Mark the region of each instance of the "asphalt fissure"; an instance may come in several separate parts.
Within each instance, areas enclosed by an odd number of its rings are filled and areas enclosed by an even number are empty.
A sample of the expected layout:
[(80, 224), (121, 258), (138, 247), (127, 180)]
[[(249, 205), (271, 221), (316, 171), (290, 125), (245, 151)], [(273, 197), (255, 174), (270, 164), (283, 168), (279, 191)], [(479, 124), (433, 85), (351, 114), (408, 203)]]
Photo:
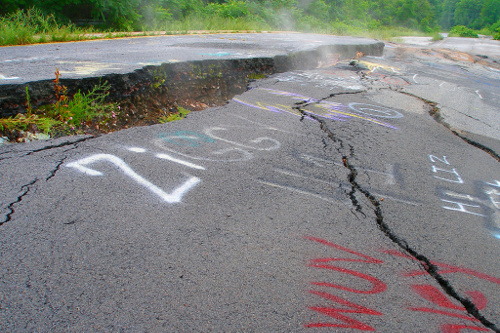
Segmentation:
[(7, 213), (5, 216), (5, 220), (0, 222), (0, 226), (12, 220), (12, 217), (15, 212), (15, 210), (14, 206), (22, 201), (26, 195), (28, 195), (31, 190), (31, 186), (33, 186), (38, 180), (36, 177), (34, 180), (26, 184), (21, 187), (21, 194), (17, 197), (15, 201), (12, 202), (6, 207)]
[[(78, 144), (94, 138), (94, 136), (93, 136), (88, 135), (83, 137), (74, 139), (74, 141), (70, 136), (69, 140), (64, 140), (63, 142), (56, 144), (47, 145), (41, 148), (31, 150), (24, 156), (28, 156), (35, 153), (53, 149), (60, 148), (68, 146), (75, 146)], [(72, 149), (74, 148), (69, 148)]]
[[(351, 186), (351, 190), (346, 193), (350, 199), (355, 210), (366, 216), (359, 201), (356, 196), (356, 192), (360, 193), (369, 201), (375, 216), (375, 221), (379, 230), (405, 253), (409, 255), (413, 260), (417, 261), (420, 265), (439, 285), (445, 293), (462, 304), (468, 314), (480, 321), (482, 325), (496, 332), (500, 332), (500, 328), (483, 316), (475, 304), (467, 298), (460, 295), (451, 284), (448, 280), (443, 277), (439, 272), (439, 268), (433, 264), (431, 260), (414, 249), (409, 245), (407, 241), (399, 237), (387, 224), (384, 219), (381, 203), (375, 196), (357, 182), (358, 171), (350, 161), (350, 157), (354, 157), (354, 147), (350, 144), (350, 153), (346, 155), (343, 140), (337, 137), (333, 131), (329, 129), (325, 121), (301, 108), (300, 106), (294, 107), (301, 112), (303, 116), (314, 120), (318, 122), (321, 130), (326, 134), (331, 141), (337, 144), (336, 149), (341, 155), (344, 167), (349, 171), (348, 176), (348, 181)], [(312, 103), (302, 103), (305, 104), (314, 104)]]
[(416, 98), (424, 102), (427, 107), (427, 111), (430, 116), (438, 123), (446, 128), (453, 134), (461, 139), (465, 142), (469, 144), (486, 152), (496, 160), (500, 163), (500, 154), (493, 150), (493, 149), (473, 140), (462, 134), (445, 121), (441, 114), (440, 109), (437, 103), (413, 94), (403, 91), (397, 91), (403, 94)]

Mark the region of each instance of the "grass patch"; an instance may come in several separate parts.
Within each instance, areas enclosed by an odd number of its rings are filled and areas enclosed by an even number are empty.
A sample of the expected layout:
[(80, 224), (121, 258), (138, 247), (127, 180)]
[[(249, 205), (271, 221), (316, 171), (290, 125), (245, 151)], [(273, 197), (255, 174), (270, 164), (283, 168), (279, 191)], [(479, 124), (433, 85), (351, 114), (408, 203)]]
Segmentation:
[(444, 37), (438, 32), (434, 32), (436, 33), (432, 33), (432, 41), (439, 41), (444, 39)]
[(158, 122), (162, 124), (173, 121), (180, 120), (186, 117), (191, 111), (180, 106), (177, 107), (177, 112), (166, 115), (158, 118)]
[(261, 73), (252, 73), (247, 77), (251, 80), (258, 80), (266, 78), (266, 75)]
[[(348, 24), (343, 21), (328, 21), (328, 18), (320, 19), (297, 10), (280, 11), (276, 9), (264, 7), (250, 7), (254, 5), (239, 1), (234, 1), (223, 5), (212, 4), (178, 20), (166, 19), (154, 25), (169, 35), (196, 33), (202, 31), (210, 33), (223, 32), (256, 32), (277, 30), (282, 31), (296, 31), (320, 33), (345, 36), (365, 37), (386, 40), (401, 36), (415, 36), (430, 35), (414, 29), (398, 27), (386, 27), (376, 20), (351, 20)], [(33, 8), (26, 11), (20, 10), (0, 18), (0, 45), (16, 45), (51, 42), (58, 42), (88, 40), (104, 38), (115, 38), (137, 36), (147, 36), (163, 34), (157, 31), (127, 32), (98, 31), (93, 28), (81, 28), (72, 24), (64, 25), (58, 23), (52, 14), (47, 16), (37, 9)], [(250, 16), (250, 12), (259, 14)]]
[(39, 9), (33, 8), (26, 11), (19, 10), (9, 15), (0, 18), (0, 45), (4, 46), (9, 45), (18, 45), (47, 42), (55, 42), (87, 39), (90, 34), (94, 32), (92, 28), (79, 28), (72, 24), (66, 25), (62, 25), (57, 22), (53, 15), (45, 16)]

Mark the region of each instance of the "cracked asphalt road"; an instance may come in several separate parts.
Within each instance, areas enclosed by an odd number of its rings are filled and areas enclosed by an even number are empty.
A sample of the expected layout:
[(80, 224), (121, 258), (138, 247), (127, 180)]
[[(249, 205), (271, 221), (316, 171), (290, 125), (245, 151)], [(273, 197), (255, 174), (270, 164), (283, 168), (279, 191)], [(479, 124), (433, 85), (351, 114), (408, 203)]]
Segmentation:
[(186, 119), (168, 124), (129, 129), (96, 138), (78, 137), (0, 147), (1, 250), (0, 255), (0, 327), (2, 331), (112, 331), (279, 332), (322, 331), (437, 332), (500, 331), (500, 268), (496, 261), (500, 246), (500, 183), (498, 109), (500, 74), (494, 66), (457, 60), (444, 51), (407, 48), (390, 44), (383, 57), (365, 57), (313, 70), (282, 73), (254, 82), (249, 90), (224, 106), (190, 114)]

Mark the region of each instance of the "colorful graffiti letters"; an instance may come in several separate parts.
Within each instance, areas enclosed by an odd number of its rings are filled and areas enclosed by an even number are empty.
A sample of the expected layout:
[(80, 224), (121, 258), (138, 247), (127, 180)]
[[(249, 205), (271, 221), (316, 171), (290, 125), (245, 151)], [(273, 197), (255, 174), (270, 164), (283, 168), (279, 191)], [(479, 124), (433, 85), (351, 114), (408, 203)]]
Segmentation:
[(227, 139), (221, 137), (215, 132), (223, 132), (228, 130), (225, 128), (214, 127), (205, 130), (205, 133), (212, 138), (237, 146), (244, 148), (250, 149), (261, 150), (272, 150), (279, 149), (282, 145), (276, 140), (271, 138), (265, 137), (259, 137), (250, 141), (250, 143), (259, 144), (266, 142), (271, 143), (262, 147), (240, 143)]
[[(233, 100), (241, 104), (254, 108), (273, 112), (277, 113), (288, 114), (307, 118), (308, 114), (336, 121), (343, 121), (351, 119), (359, 119), (388, 128), (397, 129), (397, 127), (376, 118), (390, 118), (394, 119), (404, 117), (401, 113), (394, 110), (379, 106), (361, 103), (351, 103), (347, 106), (343, 104), (335, 102), (320, 100), (306, 96), (285, 91), (257, 88), (260, 90), (276, 96), (289, 97), (293, 100), (301, 101), (304, 105), (299, 109), (282, 104), (273, 104), (258, 102), (251, 103), (235, 98)], [(313, 111), (310, 107), (314, 107)]]
[[(407, 310), (421, 313), (438, 315), (445, 322), (440, 324), (441, 333), (455, 333), (463, 330), (482, 331), (490, 331), (486, 328), (476, 325), (480, 320), (470, 316), (464, 306), (449, 297), (434, 285), (427, 284), (409, 284), (409, 290), (414, 294), (420, 296), (422, 305), (405, 307)], [(315, 259), (311, 260), (308, 266), (316, 268), (325, 269), (363, 279), (369, 283), (371, 287), (364, 289), (356, 289), (328, 282), (310, 282), (315, 286), (332, 288), (357, 294), (374, 295), (387, 291), (387, 285), (376, 277), (351, 269), (330, 264), (334, 262), (345, 262), (383, 265), (384, 261), (322, 239), (313, 237), (306, 237), (306, 239), (347, 254), (349, 258), (340, 258), (336, 257)], [(332, 303), (339, 304), (341, 308), (330, 306), (312, 306), (308, 309), (327, 316), (335, 320), (326, 322), (315, 322), (304, 324), (308, 328), (330, 327), (354, 329), (364, 331), (376, 331), (376, 329), (356, 318), (356, 314), (383, 316), (382, 312), (357, 304), (325, 291), (309, 290), (308, 292)], [(500, 279), (469, 269), (437, 262), (431, 263), (439, 268), (439, 274), (463, 274), (500, 285)], [(473, 290), (465, 293), (480, 311), (485, 309), (488, 303), (487, 297), (481, 291)], [(415, 260), (414, 258), (395, 250), (381, 250), (380, 254), (387, 254), (393, 257), (400, 257)], [(404, 272), (403, 276), (416, 277), (421, 275), (428, 276), (428, 272), (422, 269), (408, 272)], [(450, 323), (449, 320), (465, 320), (471, 322), (471, 325), (464, 325), (460, 323)], [(335, 275), (331, 279), (335, 281)]]
[(362, 322), (342, 314), (343, 313), (350, 313), (374, 315), (381, 316), (382, 313), (374, 310), (346, 300), (329, 293), (310, 290), (309, 292), (332, 302), (345, 306), (343, 308), (323, 307), (308, 307), (312, 310), (338, 320), (346, 324), (323, 322), (319, 322), (307, 324), (304, 326), (308, 328), (319, 327), (325, 327), (348, 328), (356, 329), (364, 331), (375, 331), (374, 328)]
[[(188, 131), (181, 131), (162, 133), (154, 140), (154, 144), (162, 149), (183, 157), (198, 160), (216, 162), (239, 162), (253, 159), (254, 155), (253, 151), (269, 151), (279, 149), (281, 146), (280, 142), (267, 136), (255, 137), (256, 130), (250, 130), (246, 127), (210, 127), (204, 129), (204, 134), (200, 133)], [(252, 135), (247, 142), (238, 142), (233, 139), (235, 130), (239, 137), (244, 135), (245, 131)], [(207, 145), (214, 149), (207, 149)]]
[[(448, 299), (440, 290), (433, 286), (427, 284), (425, 285), (411, 285), (412, 290), (424, 299), (446, 310), (426, 307), (408, 307), (409, 310), (436, 314), (458, 318), (471, 321), (478, 322), (479, 320), (463, 314), (466, 310), (464, 306), (457, 305)], [(468, 291), (467, 293), (471, 300), (476, 306), (479, 311), (485, 308), (488, 302), (486, 296), (482, 293), (478, 291)], [(448, 310), (460, 310), (462, 313), (453, 312)]]

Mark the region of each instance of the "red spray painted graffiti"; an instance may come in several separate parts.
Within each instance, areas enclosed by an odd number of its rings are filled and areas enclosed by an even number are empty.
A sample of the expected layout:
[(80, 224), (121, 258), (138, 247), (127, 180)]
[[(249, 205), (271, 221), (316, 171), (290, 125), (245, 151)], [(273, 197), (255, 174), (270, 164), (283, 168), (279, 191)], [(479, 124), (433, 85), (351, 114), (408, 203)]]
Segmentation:
[[(357, 289), (329, 282), (311, 282), (312, 285), (337, 289), (358, 294), (374, 295), (386, 291), (387, 285), (376, 277), (354, 270), (332, 265), (331, 262), (351, 262), (373, 264), (381, 264), (385, 262), (375, 258), (319, 238), (306, 237), (306, 239), (358, 257), (357, 259), (335, 257), (314, 259), (310, 261), (309, 267), (325, 269), (350, 275), (368, 281), (371, 287), (367, 289)], [(348, 328), (366, 331), (376, 331), (374, 327), (344, 314), (360, 314), (382, 316), (382, 312), (357, 304), (323, 291), (309, 290), (310, 293), (328, 301), (344, 306), (340, 308), (329, 306), (314, 306), (308, 308), (336, 320), (335, 322), (315, 322), (306, 324), (305, 327), (325, 327)], [(447, 296), (439, 289), (429, 284), (411, 284), (409, 289), (421, 297), (425, 305), (421, 306), (410, 307), (406, 309), (417, 312), (436, 314), (448, 318), (453, 318), (470, 321), (472, 323), (479, 323), (477, 319), (469, 315), (464, 306)], [(464, 274), (500, 285), (500, 279), (486, 274), (469, 269), (438, 262), (430, 262), (439, 269), (439, 274)], [(489, 329), (480, 326), (444, 323), (440, 327), (442, 333), (458, 333), (468, 331), (489, 331)], [(474, 290), (465, 292), (479, 311), (487, 307), (488, 302), (487, 298), (482, 292)], [(415, 259), (398, 251), (390, 250), (379, 252), (396, 257), (401, 257), (413, 260)], [(403, 275), (413, 277), (429, 274), (424, 270), (415, 270)]]
[[(345, 262), (358, 262), (374, 264), (381, 264), (384, 262), (374, 258), (319, 238), (307, 237), (308, 239), (333, 248), (356, 256), (363, 259), (337, 258), (323, 258), (311, 260), (309, 267), (331, 270), (351, 275), (368, 281), (371, 285), (371, 289), (365, 290), (356, 289), (331, 283), (323, 282), (312, 282), (313, 285), (333, 288), (360, 294), (375, 294), (383, 292), (387, 289), (387, 285), (375, 277), (363, 273), (325, 263), (342, 261)], [(306, 324), (305, 327), (326, 327), (351, 328), (366, 331), (375, 331), (374, 328), (362, 322), (342, 314), (343, 313), (355, 313), (382, 316), (382, 313), (354, 303), (328, 293), (311, 290), (309, 292), (313, 294), (342, 305), (349, 307), (351, 309), (342, 309), (330, 307), (310, 307), (310, 309), (341, 321), (342, 323), (318, 322)]]
[(347, 324), (321, 323), (311, 323), (304, 326), (308, 327), (327, 327), (350, 328), (367, 331), (376, 331), (372, 327), (350, 317), (340, 314), (343, 313), (355, 313), (373, 315), (382, 315), (382, 313), (354, 303), (325, 292), (311, 291), (309, 292), (323, 298), (348, 307), (351, 309), (341, 309), (329, 307), (310, 307), (310, 309), (339, 320)]
[(309, 266), (322, 269), (328, 269), (352, 275), (364, 279), (372, 284), (372, 288), (368, 290), (359, 290), (324, 282), (312, 282), (312, 284), (334, 288), (356, 293), (371, 294), (379, 293), (385, 291), (387, 287), (383, 282), (369, 275), (352, 270), (336, 266), (325, 264), (324, 263), (336, 261), (357, 262), (380, 264), (384, 262), (374, 258), (351, 250), (318, 238), (308, 237), (307, 239), (314, 241), (345, 252), (353, 254), (364, 259), (333, 258), (323, 258), (311, 260)]

